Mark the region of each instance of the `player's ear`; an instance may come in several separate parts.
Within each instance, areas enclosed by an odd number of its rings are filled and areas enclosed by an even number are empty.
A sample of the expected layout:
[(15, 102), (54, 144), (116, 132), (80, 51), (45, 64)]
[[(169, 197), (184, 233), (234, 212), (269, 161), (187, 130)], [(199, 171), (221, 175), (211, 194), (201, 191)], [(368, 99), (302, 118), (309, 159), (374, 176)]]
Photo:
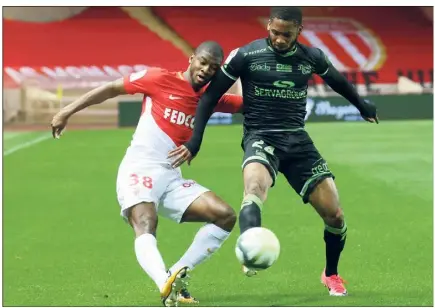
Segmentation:
[(267, 30), (270, 31), (271, 24), (271, 20), (269, 19), (267, 26)]
[(300, 35), (303, 30), (304, 26), (302, 25), (300, 25), (298, 31), (298, 35)]
[(191, 55), (189, 58), (189, 63), (190, 65), (193, 61), (194, 55)]

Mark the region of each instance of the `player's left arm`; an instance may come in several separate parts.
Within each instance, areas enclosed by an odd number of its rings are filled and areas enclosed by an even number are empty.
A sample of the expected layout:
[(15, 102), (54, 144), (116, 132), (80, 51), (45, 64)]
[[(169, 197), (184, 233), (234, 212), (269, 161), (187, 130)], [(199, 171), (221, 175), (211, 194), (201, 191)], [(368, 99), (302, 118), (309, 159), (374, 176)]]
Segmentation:
[(230, 94), (224, 94), (219, 101), (214, 111), (217, 112), (229, 113), (233, 114), (238, 113), (242, 113), (243, 109), (243, 100), (242, 96), (238, 95)]
[(353, 85), (346, 79), (344, 75), (339, 72), (332, 64), (321, 50), (317, 49), (319, 53), (316, 57), (315, 73), (322, 77), (323, 80), (336, 92), (342, 96), (355, 106), (360, 112), (362, 117), (367, 121), (374, 123), (378, 123), (377, 111), (375, 105), (367, 103), (363, 99), (358, 93)]

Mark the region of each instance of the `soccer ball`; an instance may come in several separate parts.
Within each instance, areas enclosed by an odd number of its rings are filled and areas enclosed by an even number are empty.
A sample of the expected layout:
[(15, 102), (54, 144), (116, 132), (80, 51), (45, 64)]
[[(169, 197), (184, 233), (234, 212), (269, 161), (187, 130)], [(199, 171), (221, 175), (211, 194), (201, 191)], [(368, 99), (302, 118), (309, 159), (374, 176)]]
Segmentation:
[(278, 239), (274, 233), (270, 230), (262, 227), (255, 227), (247, 230), (240, 235), (237, 241), (235, 250), (236, 256), (240, 263), (250, 269), (257, 270), (264, 270), (270, 267), (278, 259), (280, 252), (280, 244)]

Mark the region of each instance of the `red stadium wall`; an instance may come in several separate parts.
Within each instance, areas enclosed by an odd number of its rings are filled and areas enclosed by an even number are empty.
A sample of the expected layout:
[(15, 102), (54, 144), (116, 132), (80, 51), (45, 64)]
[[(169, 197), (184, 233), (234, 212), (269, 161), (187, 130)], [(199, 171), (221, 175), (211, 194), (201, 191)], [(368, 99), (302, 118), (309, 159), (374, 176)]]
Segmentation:
[[(433, 25), (418, 8), (390, 7), (338, 7), (334, 8), (320, 7), (308, 7), (304, 9), (305, 18), (305, 29), (300, 39), (302, 43), (326, 49), (332, 61), (343, 72), (375, 71), (372, 77), (372, 81), (380, 83), (397, 83), (398, 72), (412, 72), (415, 78), (420, 70), (426, 83), (432, 81), (433, 59)], [(223, 45), (226, 53), (239, 46), (266, 35), (265, 26), (269, 12), (268, 7), (254, 7), (250, 8), (240, 7), (154, 7), (154, 11), (182, 36), (194, 46), (207, 39), (214, 39)], [(357, 72), (356, 77), (358, 82), (364, 82), (363, 74)]]
[(9, 74), (5, 74), (6, 80), (10, 82), (24, 77), (24, 75), (37, 77), (41, 75), (45, 76), (80, 75), (86, 74), (96, 77), (100, 75), (110, 76), (108, 75), (118, 76), (127, 74), (134, 70), (143, 69), (144, 66), (162, 66), (169, 69), (178, 70), (184, 69), (188, 61), (181, 51), (176, 48), (169, 42), (165, 41), (130, 17), (119, 8), (109, 7), (92, 7), (73, 17), (64, 21), (45, 23), (32, 23), (17, 21), (3, 20), (4, 42), (4, 67)]
[[(124, 75), (147, 66), (160, 66), (173, 70), (180, 70), (186, 67), (187, 60), (184, 54), (169, 42), (165, 41), (132, 18), (119, 8), (111, 7), (93, 7), (67, 20), (47, 23), (33, 23), (7, 20), (3, 20), (4, 34), (4, 60), (6, 83), (19, 80), (25, 77), (87, 75), (94, 78), (110, 77)], [(419, 75), (426, 82), (432, 81), (433, 59), (433, 47), (432, 24), (419, 8), (387, 7), (339, 7), (335, 8), (317, 7), (304, 8), (305, 16), (305, 28), (300, 39), (303, 43), (320, 47), (329, 55), (332, 61), (341, 71), (349, 73), (347, 77), (363, 84), (368, 75), (360, 72), (374, 72), (370, 81), (380, 83), (396, 83), (399, 70), (405, 74), (411, 73), (415, 80)], [(235, 48), (266, 35), (265, 26), (269, 10), (267, 7), (154, 7), (154, 12), (159, 16), (193, 47), (205, 40), (213, 39), (221, 43), (226, 54)]]

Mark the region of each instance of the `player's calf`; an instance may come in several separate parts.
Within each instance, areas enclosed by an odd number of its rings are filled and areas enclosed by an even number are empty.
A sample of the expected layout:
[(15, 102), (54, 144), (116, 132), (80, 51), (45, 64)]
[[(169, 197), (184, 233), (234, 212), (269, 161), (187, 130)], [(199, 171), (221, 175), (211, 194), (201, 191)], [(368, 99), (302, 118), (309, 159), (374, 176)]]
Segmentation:
[(129, 208), (127, 214), (128, 220), (135, 231), (136, 237), (134, 245), (137, 259), (141, 267), (156, 284), (160, 291), (161, 291), (165, 284), (167, 277), (165, 265), (162, 257), (158, 249), (156, 237), (155, 237), (157, 225), (157, 215), (155, 205), (152, 203), (143, 202)]
[(263, 206), (263, 202), (257, 196), (252, 194), (249, 194), (244, 197), (242, 204), (242, 208), (239, 215), (239, 222), (240, 234), (251, 228), (261, 226), (261, 211)]
[(347, 234), (347, 226), (344, 219), (344, 215), (339, 203), (338, 193), (334, 182), (332, 178), (326, 178), (316, 186), (309, 198), (310, 202), (322, 218), (325, 224), (324, 234), (324, 238), (326, 249), (326, 260), (325, 277), (338, 276), (338, 265), (341, 253), (345, 245)]
[(192, 243), (188, 249), (178, 262), (171, 267), (170, 272), (174, 272), (183, 267), (186, 266), (192, 269), (210, 257), (213, 253), (219, 249), (228, 237), (236, 222), (236, 215), (233, 209), (221, 199), (213, 193), (211, 191), (204, 193), (191, 204), (183, 215), (182, 222), (207, 222), (197, 233)]

